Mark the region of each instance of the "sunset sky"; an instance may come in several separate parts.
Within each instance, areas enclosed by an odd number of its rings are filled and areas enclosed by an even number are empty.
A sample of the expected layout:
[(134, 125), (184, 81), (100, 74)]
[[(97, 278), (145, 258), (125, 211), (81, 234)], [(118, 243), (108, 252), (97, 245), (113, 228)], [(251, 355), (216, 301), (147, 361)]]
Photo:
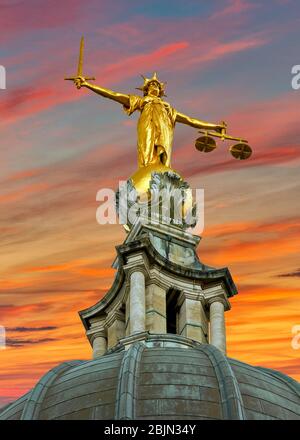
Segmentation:
[(298, 0), (249, 1), (245, 0), (202, 1), (198, 0), (147, 1), (141, 0), (42, 0), (0, 0), (0, 63), (7, 71), (7, 90), (0, 90), (0, 223), (1, 243), (0, 266), (0, 325), (6, 328), (7, 348), (0, 350), (0, 406), (26, 393), (47, 370), (68, 359), (90, 359), (91, 350), (77, 312), (96, 303), (111, 286), (115, 271), (111, 267), (115, 254), (115, 246), (124, 242), (125, 233), (121, 225), (99, 225), (96, 221), (96, 193), (102, 187), (117, 189), (119, 180), (127, 179), (136, 169), (136, 125), (138, 114), (127, 117), (120, 106), (84, 89), (79, 90), (62, 78), (75, 74), (81, 34), (85, 36), (84, 73), (96, 77), (96, 84), (121, 92), (139, 94), (135, 88), (142, 84), (141, 74), (149, 77), (156, 69), (160, 79), (166, 82), (167, 101), (180, 112), (211, 122), (227, 121), (229, 134), (248, 138), (254, 154), (248, 161), (237, 161), (229, 154), (227, 142), (211, 154), (199, 153), (194, 146), (197, 130), (177, 124), (175, 132), (172, 166), (182, 174), (194, 188), (205, 188), (205, 225), (199, 250), (200, 261), (211, 266), (229, 268), (240, 293), (232, 301), (232, 310), (226, 313), (229, 356), (251, 364), (273, 368), (300, 380), (300, 351), (292, 348), (292, 327), (300, 324), (299, 302), (300, 191), (300, 92), (291, 88), (291, 67), (300, 63), (300, 5)]

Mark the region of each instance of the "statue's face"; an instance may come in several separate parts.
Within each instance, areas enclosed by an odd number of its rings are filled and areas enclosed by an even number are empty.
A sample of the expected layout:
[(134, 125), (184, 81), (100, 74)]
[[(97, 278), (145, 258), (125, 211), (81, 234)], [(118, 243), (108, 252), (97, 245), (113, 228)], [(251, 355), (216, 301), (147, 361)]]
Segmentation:
[(160, 87), (156, 81), (152, 81), (149, 85), (148, 87), (147, 94), (149, 95), (156, 96), (160, 96)]

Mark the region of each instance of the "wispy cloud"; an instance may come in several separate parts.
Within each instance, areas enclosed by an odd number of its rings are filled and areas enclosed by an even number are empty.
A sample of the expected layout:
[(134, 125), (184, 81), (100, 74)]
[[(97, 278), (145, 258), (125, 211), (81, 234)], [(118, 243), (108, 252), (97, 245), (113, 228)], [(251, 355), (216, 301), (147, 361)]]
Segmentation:
[(298, 269), (296, 269), (296, 271), (285, 273), (283, 273), (276, 276), (280, 277), (300, 277), (300, 268)]
[(54, 338), (29, 339), (22, 339), (10, 338), (6, 338), (6, 340), (5, 342), (7, 347), (21, 347), (30, 345), (34, 345), (51, 342), (56, 341), (58, 340)]
[(9, 332), (17, 332), (21, 333), (34, 332), (46, 331), (53, 330), (57, 329), (59, 327), (51, 326), (44, 326), (42, 327), (10, 327), (6, 328), (6, 331)]

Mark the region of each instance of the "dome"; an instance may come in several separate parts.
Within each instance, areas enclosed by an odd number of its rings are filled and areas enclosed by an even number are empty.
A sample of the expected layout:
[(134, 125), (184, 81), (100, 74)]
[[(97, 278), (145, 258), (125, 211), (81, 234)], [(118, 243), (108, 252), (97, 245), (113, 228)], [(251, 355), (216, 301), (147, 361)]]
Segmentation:
[(65, 419), (158, 419), (178, 420), (187, 419), (203, 419), (208, 420), (231, 419), (300, 419), (300, 387), (296, 381), (276, 371), (260, 367), (254, 367), (227, 357), (217, 348), (210, 344), (202, 344), (177, 335), (165, 334), (163, 335), (149, 335), (144, 342), (138, 341), (128, 346), (120, 343), (100, 358), (89, 361), (72, 361), (63, 363), (48, 372), (29, 393), (0, 410), (0, 419), (40, 419), (44, 420)]

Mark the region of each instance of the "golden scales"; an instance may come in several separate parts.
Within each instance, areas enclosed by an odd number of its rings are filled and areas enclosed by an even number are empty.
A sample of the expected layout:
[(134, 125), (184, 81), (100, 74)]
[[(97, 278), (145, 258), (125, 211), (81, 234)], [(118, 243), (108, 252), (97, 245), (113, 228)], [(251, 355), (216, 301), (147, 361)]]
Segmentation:
[(198, 131), (205, 136), (198, 137), (195, 142), (195, 146), (197, 150), (205, 153), (213, 151), (217, 147), (215, 137), (219, 138), (223, 141), (228, 140), (235, 141), (239, 142), (230, 147), (229, 150), (232, 155), (235, 159), (244, 160), (249, 158), (252, 154), (252, 150), (249, 145), (247, 140), (235, 137), (230, 136), (225, 134), (225, 130), (222, 130), (221, 133), (208, 131)]

